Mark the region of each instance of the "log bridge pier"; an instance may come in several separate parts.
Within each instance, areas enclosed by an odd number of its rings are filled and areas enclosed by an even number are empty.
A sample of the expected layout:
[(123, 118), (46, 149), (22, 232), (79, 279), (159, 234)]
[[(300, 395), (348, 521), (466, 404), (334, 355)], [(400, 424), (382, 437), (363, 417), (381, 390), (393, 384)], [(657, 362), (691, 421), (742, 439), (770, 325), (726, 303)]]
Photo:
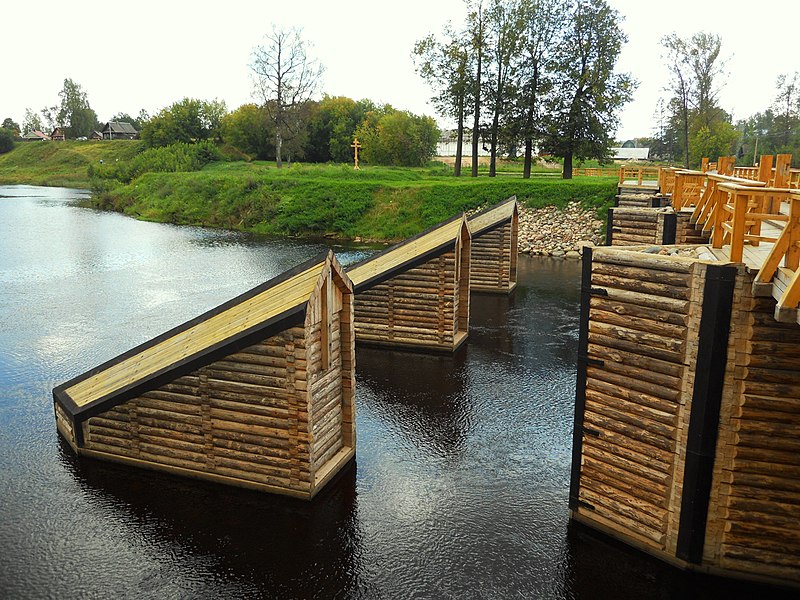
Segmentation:
[[(625, 206), (624, 193), (610, 216), (610, 245), (584, 253), (570, 504), (571, 518), (684, 569), (800, 587), (800, 322), (797, 309), (800, 294), (800, 196), (787, 157), (778, 156), (774, 170), (771, 157), (763, 157), (760, 169), (736, 170), (729, 156), (717, 161), (718, 171), (661, 170), (659, 188), (650, 194), (659, 207)], [(693, 236), (688, 246), (674, 245), (682, 237)], [(672, 232), (662, 224), (674, 218)], [(665, 196), (671, 206), (659, 206)]]
[(469, 220), (459, 215), (346, 270), (331, 252), (311, 260), (53, 389), (56, 429), (78, 455), (304, 499), (312, 499), (355, 455), (355, 342), (421, 351), (454, 352), (468, 337), (471, 271), (479, 291), (509, 294), (516, 284), (517, 200), (512, 197)]

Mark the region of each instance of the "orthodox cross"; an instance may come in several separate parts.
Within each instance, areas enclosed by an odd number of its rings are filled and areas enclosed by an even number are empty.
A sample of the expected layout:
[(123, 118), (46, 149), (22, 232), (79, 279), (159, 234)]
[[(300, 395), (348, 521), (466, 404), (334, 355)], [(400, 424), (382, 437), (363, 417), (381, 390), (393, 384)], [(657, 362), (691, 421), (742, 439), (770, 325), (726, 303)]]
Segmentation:
[(356, 136), (352, 145), (351, 146), (354, 150), (354, 170), (359, 170), (358, 162), (358, 151), (361, 146)]

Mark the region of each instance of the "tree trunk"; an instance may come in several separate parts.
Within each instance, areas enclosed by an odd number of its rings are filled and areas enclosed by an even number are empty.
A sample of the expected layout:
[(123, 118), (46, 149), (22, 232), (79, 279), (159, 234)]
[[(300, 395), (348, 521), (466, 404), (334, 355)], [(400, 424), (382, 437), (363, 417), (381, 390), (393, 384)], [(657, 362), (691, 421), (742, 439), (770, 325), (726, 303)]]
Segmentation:
[(689, 170), (689, 135), (688, 112), (688, 107), (684, 99), (683, 114), (683, 128), (684, 146), (685, 168)]
[(496, 177), (496, 153), (498, 133), (497, 134), (499, 123), (499, 111), (496, 107), (493, 120), (492, 127), (490, 149), (490, 164), (489, 177)]
[(461, 176), (461, 165), (463, 153), (464, 120), (464, 95), (459, 95), (458, 113), (457, 138), (456, 157), (454, 167), (454, 174), (457, 178)]
[(276, 134), (276, 164), (277, 168), (282, 168), (281, 150), (282, 146), (282, 137), (279, 131)]
[(475, 91), (474, 114), (472, 136), (472, 153), (471, 176), (478, 177), (478, 151), (479, 137), (480, 115), (480, 102), (482, 62), (483, 26), (482, 15), (479, 8), (478, 18), (479, 20), (478, 25), (477, 66), (476, 72)]
[(523, 179), (529, 179), (531, 175), (532, 161), (532, 140), (529, 136), (525, 140), (525, 151), (524, 160)]
[(563, 161), (563, 172), (562, 179), (572, 179), (573, 164), (573, 156), (572, 151), (564, 154)]

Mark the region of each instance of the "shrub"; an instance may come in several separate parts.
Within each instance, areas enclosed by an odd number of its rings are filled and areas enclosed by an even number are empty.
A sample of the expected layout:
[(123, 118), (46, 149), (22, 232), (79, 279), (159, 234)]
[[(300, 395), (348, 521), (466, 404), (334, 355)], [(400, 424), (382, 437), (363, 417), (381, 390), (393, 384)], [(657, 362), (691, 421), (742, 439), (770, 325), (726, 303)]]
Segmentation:
[(0, 154), (5, 153), (11, 151), (14, 147), (14, 133), (9, 130), (4, 128), (0, 128)]
[(107, 179), (114, 179), (123, 183), (127, 183), (145, 173), (152, 172), (181, 172), (198, 171), (210, 162), (224, 159), (215, 145), (209, 141), (203, 141), (196, 144), (177, 143), (162, 147), (151, 148), (142, 152), (129, 161), (110, 164), (96, 165), (92, 170), (91, 175), (96, 178)]

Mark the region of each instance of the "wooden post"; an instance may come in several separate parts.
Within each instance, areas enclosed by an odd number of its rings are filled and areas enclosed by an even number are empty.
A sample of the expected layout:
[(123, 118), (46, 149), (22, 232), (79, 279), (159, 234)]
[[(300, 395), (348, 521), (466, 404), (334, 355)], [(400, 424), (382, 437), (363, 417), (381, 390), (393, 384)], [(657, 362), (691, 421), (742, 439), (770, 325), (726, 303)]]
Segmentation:
[(709, 160), (707, 157), (703, 157), (701, 163), (701, 171), (705, 173), (709, 170)]
[(768, 184), (772, 176), (773, 157), (770, 153), (769, 155), (762, 155), (760, 158), (758, 176), (758, 180)]
[(774, 180), (771, 187), (782, 188), (788, 187), (789, 180), (790, 178), (791, 154), (778, 154), (776, 160)]

